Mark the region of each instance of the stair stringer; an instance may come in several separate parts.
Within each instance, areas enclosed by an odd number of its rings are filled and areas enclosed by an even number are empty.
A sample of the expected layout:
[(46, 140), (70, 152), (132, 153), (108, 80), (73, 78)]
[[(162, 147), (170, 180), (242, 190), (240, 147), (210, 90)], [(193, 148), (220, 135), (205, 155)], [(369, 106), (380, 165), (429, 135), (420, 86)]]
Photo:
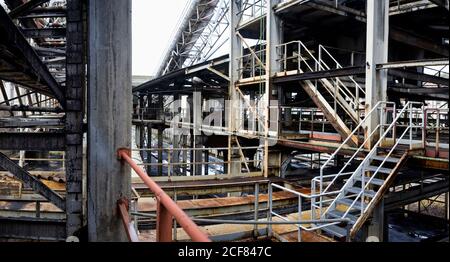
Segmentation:
[[(313, 83), (309, 80), (306, 80), (299, 83), (316, 105), (323, 112), (325, 116), (331, 124), (341, 136), (345, 138), (352, 134), (352, 131), (348, 128), (344, 122), (337, 114), (334, 110), (320, 93), (315, 90), (316, 89)], [(358, 136), (353, 135), (351, 139), (353, 145), (358, 145)]]
[(406, 163), (408, 159), (410, 154), (408, 149), (402, 156), (399, 161), (391, 172), (386, 179), (384, 184), (378, 189), (376, 194), (374, 198), (369, 202), (367, 207), (361, 216), (359, 216), (357, 220), (351, 229), (349, 239), (353, 239), (364, 224), (367, 220), (372, 214), (375, 208), (378, 204), (383, 198), (393, 183), (399, 172)]

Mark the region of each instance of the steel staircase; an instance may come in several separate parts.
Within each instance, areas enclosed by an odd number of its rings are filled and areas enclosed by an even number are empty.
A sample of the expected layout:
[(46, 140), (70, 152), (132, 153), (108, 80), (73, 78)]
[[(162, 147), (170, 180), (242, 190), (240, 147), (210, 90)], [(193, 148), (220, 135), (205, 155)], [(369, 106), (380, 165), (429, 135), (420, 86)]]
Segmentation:
[[(354, 135), (361, 126), (368, 123), (372, 117), (380, 116), (380, 123), (367, 137), (360, 147), (337, 174), (329, 175), (324, 174), (326, 169), (345, 146), (350, 137), (344, 142), (321, 168), (321, 175), (312, 180), (312, 194), (316, 196), (311, 201), (311, 207), (312, 217), (317, 217), (324, 220), (335, 219), (349, 219), (348, 227), (343, 227), (341, 223), (331, 223), (321, 228), (322, 232), (328, 235), (339, 239), (344, 238), (352, 239), (371, 215), (374, 209), (389, 189), (400, 170), (410, 155), (423, 149), (423, 131), (421, 141), (414, 140), (414, 132), (424, 129), (424, 123), (413, 123), (413, 114), (422, 109), (414, 108), (422, 103), (408, 102), (403, 109), (397, 112), (395, 104), (388, 102), (379, 102), (352, 133)], [(373, 143), (372, 149), (366, 155), (365, 150), (367, 143)], [(398, 122), (406, 117), (410, 120), (407, 126)]]
[[(300, 84), (305, 91), (311, 98), (318, 108), (322, 111), (338, 133), (345, 137), (351, 134), (351, 128), (345, 121), (348, 117), (356, 125), (362, 121), (365, 103), (365, 91), (358, 82), (357, 82), (350, 76), (345, 77), (323, 78), (316, 81), (309, 80), (301, 81)], [(302, 41), (294, 41), (277, 46), (281, 58), (279, 61), (284, 72), (295, 70), (300, 74), (309, 72), (328, 71), (334, 69), (343, 68), (324, 46), (319, 45), (319, 50), (318, 55), (307, 47)], [(352, 135), (350, 143), (357, 144), (358, 140), (357, 136)], [(329, 65), (331, 60), (333, 66)]]

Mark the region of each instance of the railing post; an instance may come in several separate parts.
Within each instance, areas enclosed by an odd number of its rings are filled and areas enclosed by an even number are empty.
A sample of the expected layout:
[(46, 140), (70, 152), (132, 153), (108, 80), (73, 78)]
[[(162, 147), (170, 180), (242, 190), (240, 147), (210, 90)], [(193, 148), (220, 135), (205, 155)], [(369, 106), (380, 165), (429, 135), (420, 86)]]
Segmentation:
[[(173, 222), (173, 241), (177, 241), (177, 226), (178, 228), (177, 222), (175, 219)], [(174, 192), (174, 198), (173, 200), (176, 204), (177, 202), (177, 193), (175, 189)]]
[[(272, 222), (272, 194), (273, 188), (272, 190), (272, 185), (269, 181), (268, 188), (268, 211), (267, 218), (268, 222)], [(267, 229), (268, 236), (269, 238), (272, 237), (272, 225), (270, 224), (268, 224)]]
[[(298, 199), (298, 221), (301, 221), (302, 219), (302, 204), (301, 197), (299, 194)], [(301, 242), (301, 224), (299, 224), (298, 227), (298, 242)], [(310, 219), (312, 220), (315, 218)]]
[[(256, 183), (255, 186), (255, 193), (254, 216), (254, 221), (258, 221), (259, 217), (259, 183)], [(255, 223), (254, 226), (254, 237), (257, 238), (258, 236), (258, 224)]]
[(157, 204), (157, 223), (156, 227), (157, 235), (157, 242), (172, 242), (172, 234), (173, 218), (171, 215), (161, 202), (158, 199)]
[(439, 157), (440, 153), (440, 112), (441, 111), (437, 110), (436, 131), (436, 135), (435, 148), (435, 153), (436, 157)]
[(410, 140), (409, 138), (410, 149), (413, 149), (412, 145), (413, 135), (413, 105), (411, 102), (409, 105), (409, 126)]

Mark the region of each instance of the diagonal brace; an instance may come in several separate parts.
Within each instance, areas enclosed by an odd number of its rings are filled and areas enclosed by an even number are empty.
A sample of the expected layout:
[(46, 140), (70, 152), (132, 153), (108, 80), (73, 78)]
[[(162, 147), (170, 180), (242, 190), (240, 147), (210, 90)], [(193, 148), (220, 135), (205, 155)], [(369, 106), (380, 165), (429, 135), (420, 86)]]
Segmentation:
[(52, 190), (39, 180), (31, 175), (31, 174), (18, 165), (10, 159), (7, 156), (0, 152), (0, 166), (10, 172), (13, 176), (22, 181), (23, 181), (26, 186), (32, 188), (36, 192), (44, 197), (56, 206), (64, 211), (65, 211), (65, 200), (55, 192)]

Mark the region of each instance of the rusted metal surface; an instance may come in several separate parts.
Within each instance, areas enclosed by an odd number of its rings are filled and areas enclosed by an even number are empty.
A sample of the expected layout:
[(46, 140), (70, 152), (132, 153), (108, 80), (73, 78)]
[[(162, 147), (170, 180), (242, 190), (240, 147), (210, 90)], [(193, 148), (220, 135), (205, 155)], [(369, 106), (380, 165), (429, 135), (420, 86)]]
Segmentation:
[[(268, 181), (272, 181), (272, 179), (269, 180), (263, 177), (255, 177), (247, 178), (240, 177), (236, 178), (232, 178), (220, 180), (218, 179), (191, 181), (176, 181), (170, 182), (168, 181), (156, 182), (168, 195), (172, 196), (176, 193), (178, 195), (202, 195), (217, 194), (235, 192), (253, 192), (255, 183), (260, 184), (262, 189), (267, 188)], [(133, 187), (143, 196), (154, 196), (143, 183), (133, 183)], [(273, 178), (273, 181), (281, 182), (281, 178)]]
[(130, 242), (139, 242), (139, 239), (134, 227), (133, 228), (129, 214), (129, 203), (128, 201), (124, 199), (120, 199), (118, 202), (118, 207), (127, 236)]
[[(159, 203), (159, 205), (163, 205), (167, 210), (167, 214), (163, 213), (163, 217), (159, 218), (159, 223), (158, 229), (166, 228), (167, 223), (172, 223), (165, 221), (161, 225), (160, 223), (164, 220), (175, 218), (177, 221), (193, 240), (197, 242), (210, 242), (210, 240), (206, 234), (202, 232), (199, 228), (187, 215), (156, 183), (150, 178), (146, 172), (133, 161), (130, 156), (130, 151), (126, 149), (121, 149), (117, 152), (120, 159), (127, 162), (149, 188), (152, 192), (153, 191)], [(164, 239), (159, 231), (159, 235), (158, 239)]]
[[(301, 234), (301, 241), (304, 242), (315, 242), (313, 243), (322, 242), (333, 242), (331, 239), (327, 238), (312, 232), (302, 231)], [(291, 242), (298, 242), (298, 234), (295, 230), (295, 232), (292, 232), (279, 235), (284, 238), (286, 241)]]

